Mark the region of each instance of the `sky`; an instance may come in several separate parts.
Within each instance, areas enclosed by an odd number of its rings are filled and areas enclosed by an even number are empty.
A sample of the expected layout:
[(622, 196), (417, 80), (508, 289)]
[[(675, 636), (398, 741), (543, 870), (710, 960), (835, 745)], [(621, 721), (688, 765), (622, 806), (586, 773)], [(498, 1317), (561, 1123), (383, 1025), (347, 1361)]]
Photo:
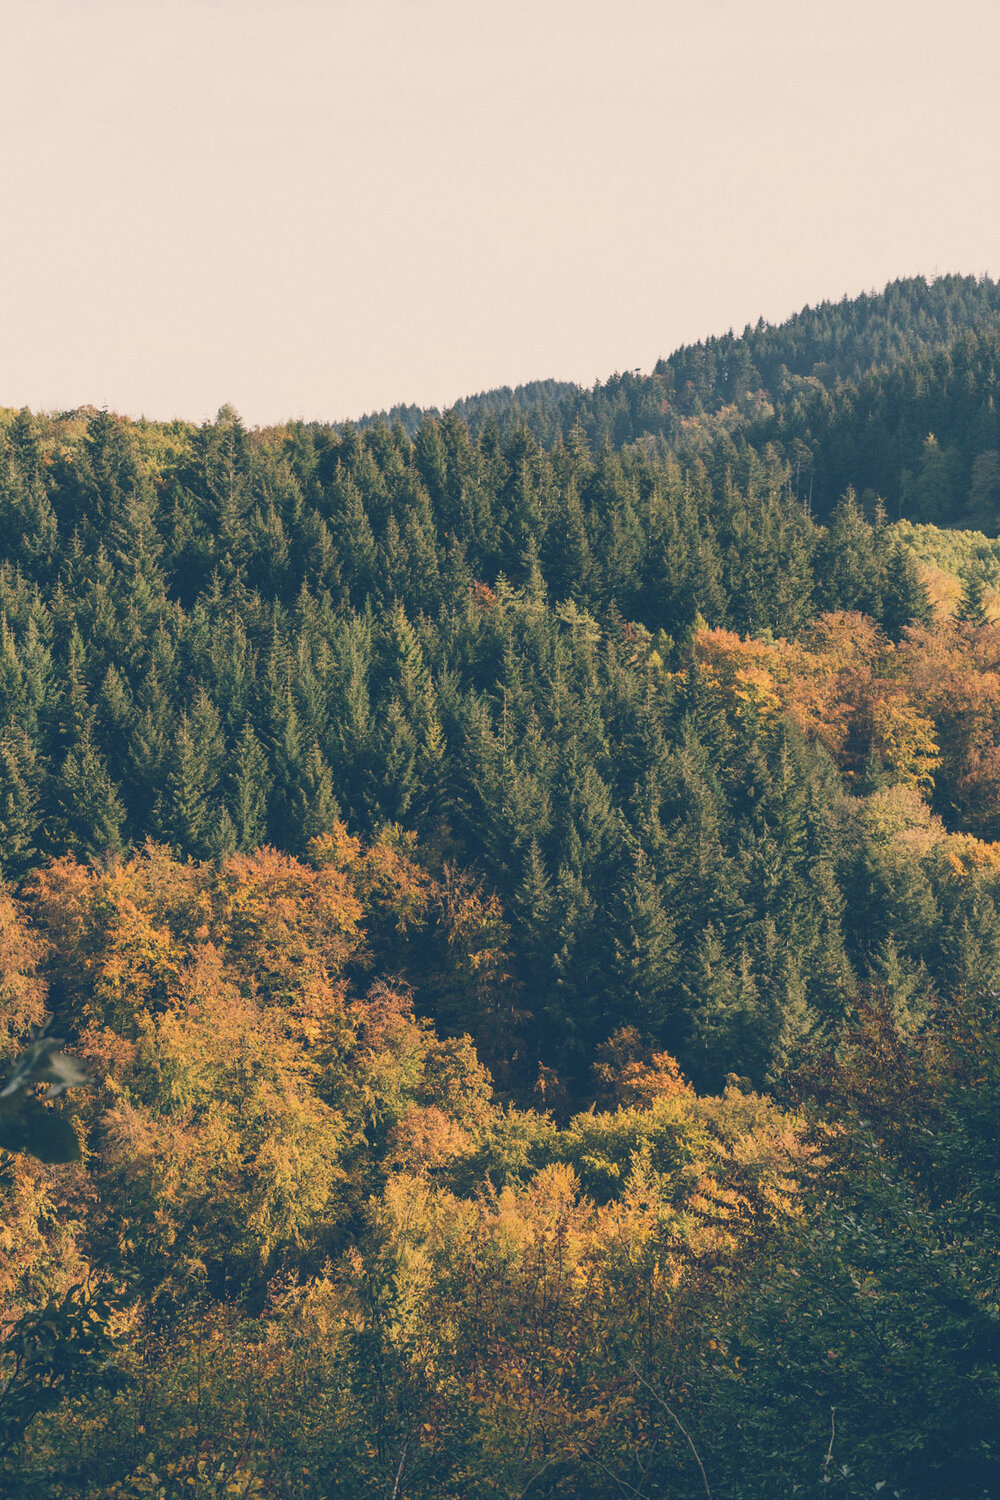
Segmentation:
[(445, 406), (476, 391), (548, 377), (592, 383), (622, 369), (647, 369), (680, 344), (914, 274), (1000, 273), (1000, 6), (989, 0), (370, 0), (0, 0), (0, 405), (59, 411), (87, 403), (136, 416), (206, 420), (228, 401), (249, 424), (352, 417), (401, 402)]

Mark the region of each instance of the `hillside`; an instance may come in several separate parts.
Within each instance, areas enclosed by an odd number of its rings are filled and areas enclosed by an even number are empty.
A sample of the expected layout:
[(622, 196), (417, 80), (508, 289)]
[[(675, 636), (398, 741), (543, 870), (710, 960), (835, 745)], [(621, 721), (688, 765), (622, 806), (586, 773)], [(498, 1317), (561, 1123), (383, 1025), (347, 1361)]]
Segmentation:
[[(775, 446), (794, 471), (796, 492), (825, 515), (848, 487), (884, 498), (893, 516), (995, 527), (1000, 501), (997, 416), (997, 339), (1000, 332), (1000, 285), (986, 278), (945, 276), (896, 281), (881, 292), (807, 308), (779, 326), (763, 323), (684, 347), (655, 364), (652, 374), (620, 373), (588, 390), (546, 382), (483, 394), (458, 403), (454, 410), (475, 434), (494, 421), (504, 437), (523, 425), (544, 447), (563, 442), (577, 426), (596, 449), (609, 442), (615, 450), (649, 439), (684, 458), (703, 457), (710, 466), (733, 460), (733, 448)], [(384, 414), (414, 436), (423, 418), (441, 415), (409, 406)]]
[(392, 421), (247, 429), (228, 406), (207, 424), (136, 422), (96, 410), (0, 413), (0, 1046), (8, 1086), (0, 1093), (0, 1475), (13, 1500), (240, 1495), (276, 1500), (657, 1496), (893, 1493), (914, 1500), (996, 1494), (1000, 1377), (996, 1128), (1000, 962), (1000, 437), (993, 428), (1000, 288), (951, 276), (912, 282), (693, 347), (588, 393), (547, 382), (472, 398), (440, 417), (398, 408)]

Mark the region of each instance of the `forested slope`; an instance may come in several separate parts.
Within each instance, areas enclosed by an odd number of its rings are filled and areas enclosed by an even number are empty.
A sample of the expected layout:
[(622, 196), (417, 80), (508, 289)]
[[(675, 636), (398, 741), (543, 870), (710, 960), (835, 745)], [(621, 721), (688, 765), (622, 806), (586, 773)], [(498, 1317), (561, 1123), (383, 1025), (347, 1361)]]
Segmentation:
[[(684, 347), (657, 363), (650, 375), (627, 371), (586, 390), (549, 381), (469, 398), (454, 408), (476, 435), (492, 421), (506, 437), (523, 425), (547, 448), (566, 440), (576, 426), (594, 447), (652, 443), (661, 454), (672, 450), (688, 460), (701, 455), (711, 467), (732, 463), (741, 448), (774, 445), (791, 467), (795, 489), (820, 515), (828, 512), (849, 486), (884, 498), (893, 516), (948, 523), (959, 519), (994, 529), (1000, 505), (996, 373), (1000, 286), (987, 278), (944, 276), (929, 282), (920, 277), (893, 282), (884, 291), (806, 308), (780, 326), (764, 323)], [(387, 414), (415, 436), (423, 416), (439, 418), (440, 412), (402, 406)]]
[(480, 1496), (830, 1493), (993, 1494), (997, 1381), (995, 995), (1000, 986), (1000, 628), (993, 624), (1000, 462), (994, 419), (999, 292), (991, 281), (921, 280), (681, 351), (654, 371), (581, 393), (550, 382), (471, 399), (445, 416), (247, 430), (229, 407), (204, 426), (129, 421), (104, 412), (3, 413), (0, 428), (0, 1030), (6, 1067), (46, 1023), (91, 1069), (91, 1086), (30, 1108), (72, 1122), (83, 1158), (66, 1166), (32, 1161), (20, 1083), (0, 1098), (3, 1203), (0, 1431), (12, 1495)]
[[(927, 610), (912, 558), (848, 499), (825, 530), (811, 522), (789, 492), (787, 469), (755, 455), (719, 480), (645, 455), (591, 454), (584, 443), (545, 454), (529, 437), (473, 442), (456, 418), (422, 428), (415, 443), (382, 427), (365, 434), (247, 433), (228, 411), (163, 459), (165, 435), (95, 414), (80, 439), (50, 451), (24, 415), (9, 426), (5, 519), (12, 554), (0, 572), (5, 713), (2, 767), (3, 870), (17, 880), (49, 854), (104, 855), (150, 836), (183, 855), (218, 858), (268, 842), (298, 853), (338, 815), (364, 834), (396, 821), (485, 876), (509, 909), (525, 1034), (497, 1044), (503, 1052), (579, 1074), (616, 1023), (633, 1023), (718, 1079), (745, 1049), (744, 1068), (762, 1078), (784, 1034), (785, 1010), (824, 1015), (841, 1005), (852, 962), (865, 965), (894, 931), (878, 931), (859, 948), (841, 913), (847, 844), (829, 825), (845, 791), (894, 780), (914, 754), (934, 758), (933, 726), (916, 716), (910, 742), (885, 746), (859, 710), (849, 783), (842, 785), (827, 747), (786, 719), (775, 722), (714, 691), (692, 650), (699, 626), (801, 637), (818, 611), (864, 611), (894, 635)], [(746, 995), (766, 989), (770, 1016), (760, 1037), (705, 1050), (700, 1037), (711, 1006), (732, 1007), (738, 973)], [(802, 901), (759, 886), (757, 843), (786, 803), (820, 860), (774, 845)], [(710, 960), (727, 995), (713, 1002), (697, 978)], [(867, 650), (877, 676), (891, 642), (874, 636)], [(852, 652), (850, 627), (832, 651)]]

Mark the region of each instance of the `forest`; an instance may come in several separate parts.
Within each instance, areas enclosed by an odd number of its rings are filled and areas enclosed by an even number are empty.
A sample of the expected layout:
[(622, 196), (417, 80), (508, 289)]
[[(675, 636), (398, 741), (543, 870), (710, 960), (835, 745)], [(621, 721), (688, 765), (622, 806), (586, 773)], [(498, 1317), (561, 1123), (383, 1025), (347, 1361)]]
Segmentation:
[(916, 279), (703, 343), (588, 390), (548, 380), (470, 397), (446, 413), (402, 407), (355, 422), (247, 428), (229, 406), (204, 425), (123, 418), (103, 410), (0, 414), (0, 1491), (16, 1500), (255, 1497), (260, 1500), (843, 1496), (975, 1500), (1000, 1494), (1000, 285), (984, 278)]

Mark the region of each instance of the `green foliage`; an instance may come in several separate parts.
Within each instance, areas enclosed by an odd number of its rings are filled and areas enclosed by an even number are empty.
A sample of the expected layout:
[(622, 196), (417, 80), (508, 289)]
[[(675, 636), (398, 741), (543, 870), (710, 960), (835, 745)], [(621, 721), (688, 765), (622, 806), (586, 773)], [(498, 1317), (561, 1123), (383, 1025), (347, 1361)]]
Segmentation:
[[(1000, 307), (994, 282), (945, 276), (710, 340), (586, 392), (552, 382), (471, 398), (452, 411), (248, 431), (228, 406), (203, 426), (133, 422), (95, 411), (0, 421), (0, 866), (0, 1051), (11, 1076), (0, 1097), (0, 1429), (8, 1445), (1, 1484), (14, 1497), (260, 1496), (569, 1497), (873, 1493), (980, 1500), (997, 1489), (996, 1014), (1000, 964), (1000, 633), (990, 623), (998, 562)], [(95, 1085), (55, 1104), (35, 1084), (81, 1082), (42, 1031), (50, 1011)]]
[(0, 1348), (0, 1461), (22, 1445), (26, 1428), (40, 1415), (78, 1394), (91, 1396), (96, 1390), (115, 1389), (121, 1382), (121, 1373), (114, 1364), (116, 1342), (110, 1326), (115, 1308), (113, 1299), (78, 1286), (16, 1319)]

